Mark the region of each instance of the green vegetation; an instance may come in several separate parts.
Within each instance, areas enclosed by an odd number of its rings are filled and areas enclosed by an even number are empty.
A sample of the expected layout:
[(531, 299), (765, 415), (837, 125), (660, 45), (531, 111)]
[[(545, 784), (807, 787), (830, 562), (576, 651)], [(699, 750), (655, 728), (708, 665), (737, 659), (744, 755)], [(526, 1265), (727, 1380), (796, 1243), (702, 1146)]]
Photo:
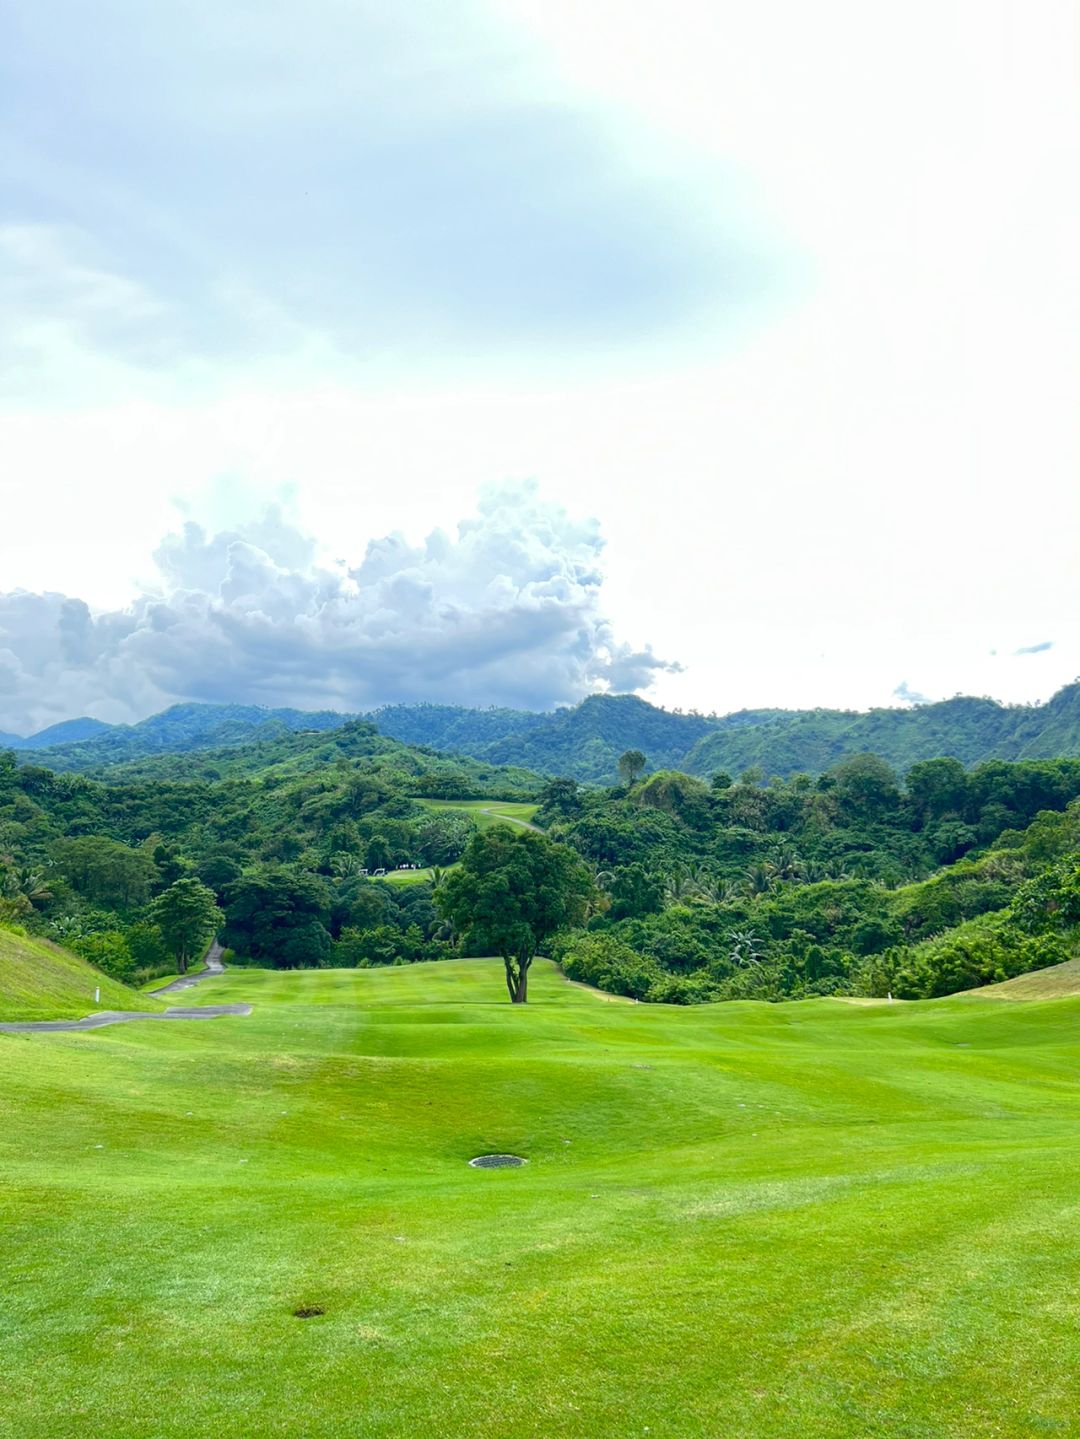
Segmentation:
[(588, 869), (569, 847), (552, 842), (546, 836), (500, 823), (473, 837), (459, 865), (440, 886), (435, 897), (437, 908), (468, 941), (482, 950), (491, 948), (503, 958), (507, 988), (513, 1004), (526, 1003), (529, 970), (540, 948), (560, 933), (582, 924), (595, 891)]
[(222, 917), (214, 891), (192, 876), (184, 876), (176, 880), (156, 897), (148, 909), (148, 918), (158, 929), (167, 952), (175, 960), (179, 974), (186, 974), (190, 962), (202, 954), (219, 927)]
[[(160, 1006), (158, 1002), (136, 992), (110, 978), (85, 960), (44, 939), (0, 928), (0, 1022), (78, 1018), (100, 1010), (151, 1010)], [(95, 1003), (95, 991), (100, 991), (100, 1001)]]
[[(856, 753), (875, 752), (901, 771), (921, 760), (950, 755), (968, 766), (993, 758), (1014, 759), (1080, 755), (1080, 683), (1065, 687), (1044, 705), (1007, 706), (988, 699), (961, 697), (939, 703), (862, 711), (749, 709), (723, 716), (664, 711), (634, 696), (593, 695), (576, 706), (546, 713), (424, 704), (383, 707), (367, 717), (383, 735), (412, 747), (474, 757), (490, 771), (516, 765), (534, 773), (571, 776), (580, 782), (609, 784), (617, 780), (620, 755), (635, 751), (645, 754), (654, 769), (673, 768), (708, 777), (719, 770), (734, 774), (760, 767), (766, 775), (818, 774)], [(260, 767), (269, 751), (295, 740), (299, 751), (318, 749), (319, 734), (345, 727), (357, 717), (326, 711), (310, 713), (235, 705), (182, 704), (132, 726), (111, 726), (85, 719), (64, 722), (24, 741), (0, 735), (0, 745), (10, 743), (54, 770), (99, 773), (125, 765), (129, 777), (146, 774), (144, 763), (173, 756), (188, 761), (198, 755), (200, 772), (212, 778), (237, 771), (233, 750), (260, 750)], [(173, 777), (193, 777), (191, 764), (179, 763), (167, 771)]]
[(737, 775), (759, 766), (766, 775), (819, 774), (851, 755), (873, 751), (901, 771), (921, 760), (950, 755), (968, 766), (993, 758), (1008, 760), (1080, 755), (1080, 683), (1065, 687), (1044, 705), (1007, 706), (988, 699), (961, 697), (939, 703), (859, 712), (828, 710), (802, 711), (746, 710), (720, 717), (666, 712), (632, 696), (592, 696), (577, 706), (546, 714), (429, 705), (388, 707), (371, 715), (382, 732), (402, 740), (591, 783), (611, 784), (618, 777), (618, 760), (625, 751), (643, 751), (653, 769), (679, 769), (708, 778), (718, 770)]
[(670, 770), (654, 774), (629, 788), (582, 792), (571, 780), (550, 783), (536, 819), (590, 862), (603, 898), (584, 930), (563, 933), (553, 948), (569, 976), (634, 998), (682, 1004), (721, 999), (780, 999), (832, 994), (932, 997), (986, 984), (1052, 963), (1080, 944), (1080, 885), (1075, 859), (1080, 843), (1080, 761), (990, 762), (967, 771), (955, 760), (939, 759), (912, 766), (903, 785), (882, 759), (854, 755), (817, 780), (801, 775), (763, 787), (752, 774), (736, 785), (722, 774), (711, 784)]
[[(1002, 980), (1047, 965), (1076, 947), (1080, 917), (1067, 894), (1058, 895), (1055, 921), (1032, 925), (1025, 906), (1057, 864), (1080, 849), (1080, 760), (987, 762), (967, 771), (955, 758), (921, 761), (901, 779), (878, 755), (853, 755), (824, 774), (764, 782), (761, 771), (704, 780), (672, 769), (649, 772), (643, 752), (624, 751), (620, 786), (584, 789), (568, 777), (550, 781), (402, 745), (360, 721), (324, 733), (289, 733), (243, 746), (119, 765), (95, 779), (0, 757), (0, 917), (65, 945), (118, 980), (138, 986), (181, 969), (219, 927), (238, 964), (288, 968), (396, 965), (497, 949), (517, 964), (537, 952), (557, 956), (569, 976), (636, 999), (685, 1004), (720, 999), (782, 999), (834, 994), (931, 997)], [(461, 894), (460, 860), (477, 836), (539, 830), (580, 856), (592, 873), (585, 908), (537, 931), (509, 904), (500, 927), (489, 895), (485, 922), (435, 903), (440, 883)], [(524, 948), (506, 935), (523, 922)]]
[[(469, 960), (384, 971), (230, 972), (195, 991), (200, 1003), (251, 1001), (252, 1015), (199, 1025), (134, 1024), (89, 1034), (0, 1036), (2, 1345), (3, 1433), (65, 1439), (76, 1429), (120, 1439), (336, 1434), (395, 1439), (444, 1434), (466, 1439), (623, 1439), (626, 1433), (750, 1439), (1020, 1439), (1076, 1432), (1075, 1380), (1080, 1351), (1070, 1294), (1080, 1259), (1075, 1213), (1080, 999), (1028, 1004), (964, 998), (909, 1004), (716, 1005), (690, 1009), (606, 1003), (536, 963), (528, 1008), (507, 1005), (499, 960)], [(465, 1161), (488, 1151), (518, 1152), (530, 1162), (518, 1171), (476, 1172)]]
[(474, 800), (423, 800), (419, 802), (425, 807), (437, 812), (442, 811), (458, 812), (470, 816), (480, 829), (502, 820), (517, 824), (531, 825), (539, 805), (535, 802)]
[(105, 769), (100, 777), (60, 772), (0, 752), (0, 924), (13, 922), (70, 947), (117, 979), (138, 986), (181, 970), (221, 923), (239, 962), (282, 967), (398, 963), (454, 953), (448, 933), (431, 900), (438, 874), (454, 866), (475, 833), (502, 818), (528, 828), (540, 780), (521, 772), (412, 749), (379, 735), (370, 724), (355, 722), (324, 733), (287, 733), (222, 750), (160, 756)]

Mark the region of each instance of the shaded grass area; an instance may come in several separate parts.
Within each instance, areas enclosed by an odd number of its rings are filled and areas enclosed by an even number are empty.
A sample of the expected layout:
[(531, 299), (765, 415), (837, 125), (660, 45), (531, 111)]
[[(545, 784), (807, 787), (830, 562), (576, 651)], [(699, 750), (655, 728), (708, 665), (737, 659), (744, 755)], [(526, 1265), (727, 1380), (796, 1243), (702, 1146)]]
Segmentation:
[[(100, 1010), (132, 1011), (165, 1008), (161, 1003), (111, 979), (81, 958), (44, 939), (19, 935), (0, 927), (0, 1021), (26, 1021), (80, 1018)], [(95, 990), (100, 990), (100, 1003), (95, 1003)]]
[[(505, 1003), (500, 962), (467, 960), (373, 971), (231, 972), (192, 991), (193, 1003), (252, 1002), (252, 1016), (203, 1026), (136, 1024), (90, 1034), (0, 1036), (1, 1387), (0, 1433), (53, 1439), (79, 1432), (143, 1439), (189, 1436), (669, 1436), (815, 1439), (1076, 1434), (1080, 999), (1010, 1006), (972, 998), (876, 1007), (821, 1002), (677, 1008), (607, 1004), (538, 963), (527, 1009)], [(527, 1156), (522, 1170), (472, 1171), (466, 1160), (485, 1151)]]

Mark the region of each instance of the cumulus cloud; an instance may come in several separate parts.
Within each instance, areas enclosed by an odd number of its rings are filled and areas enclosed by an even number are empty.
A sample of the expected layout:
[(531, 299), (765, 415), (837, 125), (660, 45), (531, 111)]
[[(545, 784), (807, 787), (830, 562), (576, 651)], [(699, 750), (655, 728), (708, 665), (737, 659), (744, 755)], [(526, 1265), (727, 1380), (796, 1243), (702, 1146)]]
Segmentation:
[(905, 679), (892, 690), (893, 697), (904, 703), (914, 706), (931, 702), (928, 696), (912, 688)]
[(602, 538), (596, 521), (575, 519), (527, 486), (485, 491), (474, 516), (461, 522), (453, 535), (437, 529), (416, 546), (397, 533), (370, 542), (359, 564), (326, 560), (312, 540), (274, 508), (251, 524), (211, 535), (193, 521), (163, 540), (155, 555), (160, 582), (122, 610), (94, 613), (79, 597), (22, 591), (0, 594), (0, 727), (24, 733), (80, 712), (115, 721), (132, 721), (179, 699), (360, 710), (395, 701), (433, 701), (549, 708), (597, 690), (631, 691), (646, 688), (658, 672), (680, 667), (617, 640), (600, 607)]

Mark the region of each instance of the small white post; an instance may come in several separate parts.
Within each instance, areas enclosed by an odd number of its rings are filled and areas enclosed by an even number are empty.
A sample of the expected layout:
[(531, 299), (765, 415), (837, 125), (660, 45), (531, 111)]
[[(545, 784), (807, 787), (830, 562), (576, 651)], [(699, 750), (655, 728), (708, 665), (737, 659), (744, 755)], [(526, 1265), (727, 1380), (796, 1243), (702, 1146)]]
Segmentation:
[(893, 997), (891, 993), (892, 992), (888, 992), (888, 1002), (893, 1002)]
[(100, 1004), (100, 986), (95, 987), (95, 1004)]

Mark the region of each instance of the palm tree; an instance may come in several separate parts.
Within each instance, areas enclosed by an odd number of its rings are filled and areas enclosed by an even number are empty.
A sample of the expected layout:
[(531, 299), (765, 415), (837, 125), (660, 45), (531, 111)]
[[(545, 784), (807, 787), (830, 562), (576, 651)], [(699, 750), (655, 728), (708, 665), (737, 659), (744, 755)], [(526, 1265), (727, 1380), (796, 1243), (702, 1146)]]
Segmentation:
[(770, 868), (775, 878), (781, 882), (797, 882), (804, 877), (804, 867), (803, 862), (795, 851), (789, 848), (784, 848), (772, 862)]
[(760, 963), (761, 941), (750, 931), (732, 931), (728, 937), (729, 952), (728, 957), (729, 961), (740, 967)]
[(756, 897), (770, 893), (775, 887), (775, 880), (769, 865), (762, 863), (758, 863), (748, 868), (745, 886), (746, 892), (752, 897)]
[(665, 898), (674, 903), (679, 903), (687, 897), (692, 888), (689, 877), (684, 869), (680, 868), (671, 872), (665, 879)]
[(13, 873), (13, 878), (16, 889), (32, 904), (42, 903), (53, 897), (53, 893), (48, 886), (48, 881), (44, 871), (26, 866), (18, 866)]
[(712, 904), (728, 904), (729, 899), (734, 899), (739, 893), (739, 886), (731, 879), (719, 879), (714, 875), (709, 875), (699, 886), (699, 893)]
[(356, 875), (361, 867), (358, 856), (352, 853), (344, 851), (339, 851), (330, 856), (330, 868), (337, 878), (342, 879)]

